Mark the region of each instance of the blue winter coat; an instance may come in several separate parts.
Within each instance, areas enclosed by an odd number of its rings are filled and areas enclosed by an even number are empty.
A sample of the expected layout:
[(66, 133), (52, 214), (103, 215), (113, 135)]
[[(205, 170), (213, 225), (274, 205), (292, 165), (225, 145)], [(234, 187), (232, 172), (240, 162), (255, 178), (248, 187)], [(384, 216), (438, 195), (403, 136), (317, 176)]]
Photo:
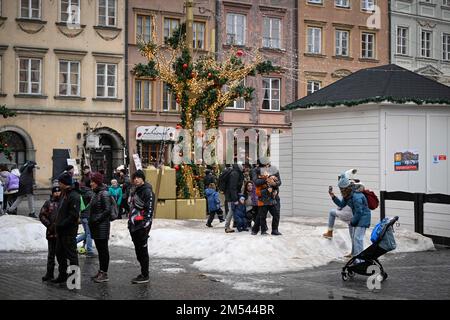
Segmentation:
[(220, 209), (220, 203), (219, 194), (215, 189), (207, 188), (206, 190), (205, 188), (205, 193), (207, 200), (207, 206), (209, 214), (211, 212), (212, 212), (216, 211)]
[(340, 199), (336, 197), (333, 197), (333, 200), (336, 205), (341, 208), (345, 207), (347, 205), (352, 209), (353, 213), (353, 217), (351, 221), (350, 225), (356, 227), (362, 227), (369, 228), (371, 220), (371, 212), (368, 206), (367, 200), (364, 194), (360, 192), (353, 191), (348, 199)]

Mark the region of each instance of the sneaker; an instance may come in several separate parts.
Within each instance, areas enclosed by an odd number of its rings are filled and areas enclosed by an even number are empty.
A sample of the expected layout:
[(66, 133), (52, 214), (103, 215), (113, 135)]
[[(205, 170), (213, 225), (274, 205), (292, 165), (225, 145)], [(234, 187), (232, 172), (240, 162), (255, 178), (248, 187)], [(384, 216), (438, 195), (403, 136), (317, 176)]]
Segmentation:
[(236, 231), (233, 229), (228, 228), (226, 229), (225, 230), (226, 233), (232, 233)]
[(38, 217), (34, 211), (32, 214), (31, 212), (28, 216), (32, 218), (38, 219)]
[(107, 273), (102, 271), (99, 271), (99, 273), (97, 277), (92, 280), (97, 283), (108, 282), (109, 280)]
[(43, 282), (52, 281), (54, 278), (53, 274), (48, 274), (48, 273), (42, 277), (42, 280)]
[(278, 236), (283, 234), (281, 233), (277, 230), (274, 231), (272, 231), (271, 234), (272, 235)]
[(91, 279), (95, 281), (96, 278), (98, 278), (101, 272), (99, 269), (96, 275), (91, 277)]
[(134, 284), (138, 284), (147, 283), (149, 282), (149, 276), (144, 276), (140, 274), (140, 275), (133, 279), (132, 280), (131, 282)]
[(78, 249), (78, 253), (83, 255), (84, 254), (88, 253), (87, 252), (85, 248), (81, 247), (79, 248)]

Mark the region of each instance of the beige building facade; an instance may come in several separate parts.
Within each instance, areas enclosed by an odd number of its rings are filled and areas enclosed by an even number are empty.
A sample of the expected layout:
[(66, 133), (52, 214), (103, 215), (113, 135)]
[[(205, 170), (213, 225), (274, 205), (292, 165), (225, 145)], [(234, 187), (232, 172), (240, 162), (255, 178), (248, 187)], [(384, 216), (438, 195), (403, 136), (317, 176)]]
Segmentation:
[(0, 104), (17, 112), (17, 117), (0, 119), (0, 132), (7, 135), (7, 139), (14, 150), (12, 161), (1, 157), (0, 162), (19, 166), (28, 160), (35, 160), (40, 168), (36, 173), (36, 187), (49, 187), (52, 181), (63, 169), (67, 158), (75, 159), (79, 167), (85, 164), (90, 165), (93, 171), (104, 170), (107, 177), (111, 176), (113, 168), (125, 162), (125, 83), (124, 79), (125, 61), (125, 0), (63, 0), (53, 1), (47, 0), (25, 1), (1, 1), (0, 36)]
[(298, 63), (299, 79), (298, 86), (299, 98), (303, 97), (320, 89), (358, 70), (372, 67), (389, 63), (389, 20), (388, 1), (382, 0), (299, 0), (298, 14), (299, 56)]

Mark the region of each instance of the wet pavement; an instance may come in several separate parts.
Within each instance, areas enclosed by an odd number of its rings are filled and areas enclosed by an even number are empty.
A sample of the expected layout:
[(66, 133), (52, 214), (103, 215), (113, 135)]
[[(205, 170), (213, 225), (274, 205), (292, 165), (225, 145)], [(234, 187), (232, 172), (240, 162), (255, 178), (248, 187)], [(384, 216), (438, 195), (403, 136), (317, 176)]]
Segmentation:
[(343, 282), (340, 274), (344, 261), (336, 261), (321, 267), (295, 272), (276, 274), (261, 274), (241, 275), (222, 273), (208, 273), (202, 272), (192, 266), (193, 259), (168, 259), (151, 257), (150, 284), (132, 285), (129, 280), (139, 274), (139, 266), (135, 258), (134, 250), (128, 248), (110, 247), (111, 260), (109, 274), (110, 279), (108, 283), (96, 284), (89, 278), (97, 273), (98, 259), (80, 256), (81, 278), (81, 289), (72, 291), (63, 286), (42, 283), (41, 279), (46, 269), (46, 253), (24, 253), (0, 252), (0, 299), (29, 299), (82, 300), (86, 299), (143, 300), (165, 299), (186, 300), (224, 300), (337, 299), (450, 299), (450, 249), (442, 246), (435, 251), (412, 253), (389, 254), (380, 259), (389, 277), (381, 286), (381, 289), (372, 291), (367, 288), (367, 277), (357, 275), (353, 280)]

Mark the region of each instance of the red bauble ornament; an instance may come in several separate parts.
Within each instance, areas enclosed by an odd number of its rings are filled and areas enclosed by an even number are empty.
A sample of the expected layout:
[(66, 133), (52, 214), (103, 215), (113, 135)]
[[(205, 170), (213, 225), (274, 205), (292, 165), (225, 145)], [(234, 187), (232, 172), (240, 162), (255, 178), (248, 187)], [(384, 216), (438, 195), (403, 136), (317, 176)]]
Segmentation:
[(209, 77), (207, 78), (209, 78), (213, 77), (212, 76), (211, 72), (210, 74), (209, 72), (207, 76)]
[(173, 168), (177, 171), (179, 171), (180, 168), (179, 165), (177, 165)]
[(181, 124), (177, 124), (176, 127), (176, 129), (181, 129), (182, 128)]
[(184, 63), (186, 64), (183, 64), (183, 69), (187, 69), (188, 68), (188, 64)]
[(8, 146), (8, 144), (5, 143), (4, 146), (6, 149)]
[(237, 49), (236, 55), (239, 57), (243, 56), (244, 53), (243, 50), (239, 49), (238, 51)]

